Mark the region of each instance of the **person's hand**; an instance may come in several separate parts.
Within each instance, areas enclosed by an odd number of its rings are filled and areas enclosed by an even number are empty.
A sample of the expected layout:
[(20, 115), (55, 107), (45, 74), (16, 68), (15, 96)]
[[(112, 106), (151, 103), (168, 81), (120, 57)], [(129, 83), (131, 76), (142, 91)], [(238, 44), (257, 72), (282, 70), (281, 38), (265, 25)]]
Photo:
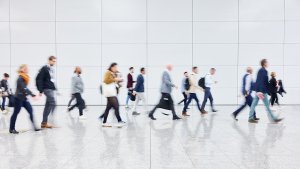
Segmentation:
[(264, 96), (262, 92), (258, 92), (256, 95), (260, 98), (258, 99), (264, 99)]

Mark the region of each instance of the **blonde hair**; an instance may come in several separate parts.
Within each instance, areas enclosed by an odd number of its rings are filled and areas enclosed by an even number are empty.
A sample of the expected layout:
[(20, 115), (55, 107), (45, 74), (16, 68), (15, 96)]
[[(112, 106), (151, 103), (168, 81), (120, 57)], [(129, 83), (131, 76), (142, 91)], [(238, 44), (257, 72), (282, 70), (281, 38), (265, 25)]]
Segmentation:
[(271, 72), (271, 77), (276, 77), (276, 72)]
[(25, 64), (21, 64), (18, 69), (17, 72), (18, 73), (22, 73), (22, 69), (23, 69), (28, 66)]

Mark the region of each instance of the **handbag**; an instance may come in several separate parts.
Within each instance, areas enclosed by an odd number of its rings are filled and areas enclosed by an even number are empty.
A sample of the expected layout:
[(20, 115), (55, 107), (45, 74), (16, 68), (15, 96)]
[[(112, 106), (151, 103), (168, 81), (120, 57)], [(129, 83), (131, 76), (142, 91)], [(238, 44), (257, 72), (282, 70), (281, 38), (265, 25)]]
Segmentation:
[(116, 84), (114, 83), (107, 84), (103, 83), (102, 86), (103, 95), (106, 97), (112, 97), (117, 96), (117, 91)]

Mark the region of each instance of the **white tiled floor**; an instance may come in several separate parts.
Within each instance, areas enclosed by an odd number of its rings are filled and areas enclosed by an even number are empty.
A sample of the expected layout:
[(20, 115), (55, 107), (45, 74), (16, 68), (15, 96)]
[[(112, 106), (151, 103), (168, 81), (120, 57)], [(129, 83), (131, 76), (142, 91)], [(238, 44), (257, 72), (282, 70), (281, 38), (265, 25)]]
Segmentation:
[[(191, 117), (178, 121), (172, 121), (170, 116), (163, 116), (159, 109), (154, 116), (159, 119), (153, 122), (148, 119), (145, 113), (134, 118), (122, 108), (122, 117), (127, 122), (127, 126), (122, 128), (102, 128), (97, 118), (105, 107), (90, 107), (86, 114), (88, 118), (86, 121), (77, 121), (77, 110), (72, 111), (70, 115), (64, 111), (65, 107), (58, 107), (54, 120), (58, 128), (37, 132), (29, 131), (16, 135), (8, 134), (9, 115), (1, 115), (0, 126), (0, 169), (76, 169), (164, 169), (264, 169), (296, 169), (300, 168), (300, 146), (299, 113), (300, 107), (287, 106), (282, 108), (281, 115), (285, 117), (284, 123), (276, 124), (269, 123), (262, 107), (258, 108), (258, 115), (261, 119), (260, 124), (247, 124), (248, 109), (241, 114), (238, 122), (234, 122), (229, 115), (237, 106), (217, 107), (220, 111), (215, 114), (209, 114), (203, 117), (193, 107), (190, 111)], [(17, 130), (29, 130), (30, 126), (26, 113), (22, 110), (17, 122)], [(40, 123), (42, 107), (34, 107), (36, 120)], [(176, 107), (179, 113), (181, 107)]]

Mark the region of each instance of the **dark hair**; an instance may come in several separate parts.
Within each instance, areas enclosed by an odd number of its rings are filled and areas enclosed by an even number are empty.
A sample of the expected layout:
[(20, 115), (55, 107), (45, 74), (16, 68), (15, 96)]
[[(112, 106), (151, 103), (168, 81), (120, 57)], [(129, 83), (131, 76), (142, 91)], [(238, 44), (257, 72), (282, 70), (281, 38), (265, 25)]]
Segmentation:
[(140, 70), (140, 72), (143, 72), (145, 69), (143, 66)]
[(267, 62), (267, 59), (262, 59), (260, 63), (263, 68), (264, 66)]
[(188, 73), (189, 72), (185, 71), (184, 74)]
[(108, 69), (110, 71), (113, 71), (111, 70), (112, 68), (113, 67), (114, 67), (118, 65), (118, 64), (114, 62), (112, 63), (111, 63)]
[(192, 68), (194, 70), (198, 68), (199, 67), (195, 66)]
[(135, 69), (134, 68), (134, 67), (130, 67), (129, 70)]
[(9, 78), (9, 74), (5, 73), (4, 72), (4, 77), (7, 78)]
[(211, 70), (216, 70), (216, 68), (211, 68)]
[(47, 59), (50, 61), (54, 60), (55, 59), (57, 58), (55, 56), (51, 56)]

